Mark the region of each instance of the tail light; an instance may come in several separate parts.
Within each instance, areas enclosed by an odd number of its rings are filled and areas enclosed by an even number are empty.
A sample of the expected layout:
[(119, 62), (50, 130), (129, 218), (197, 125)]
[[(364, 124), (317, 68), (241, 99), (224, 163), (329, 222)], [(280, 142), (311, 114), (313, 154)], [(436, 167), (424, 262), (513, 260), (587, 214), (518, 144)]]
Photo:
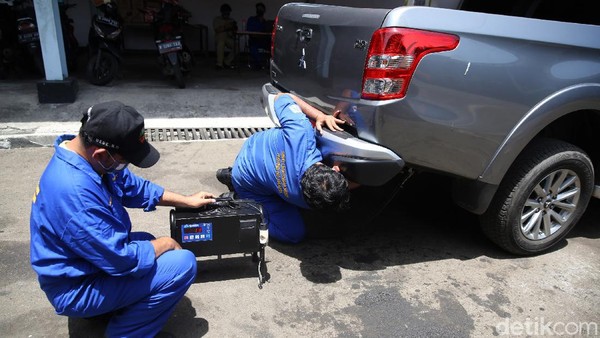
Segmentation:
[(21, 31), (23, 31), (34, 30), (36, 27), (34, 23), (29, 21), (23, 21), (18, 23), (18, 30)]
[(276, 17), (274, 22), (272, 31), (271, 36), (271, 44), (270, 48), (271, 54), (271, 58), (275, 57), (274, 56), (274, 49), (275, 37), (277, 29), (278, 23), (278, 17)]
[(453, 50), (458, 44), (459, 38), (454, 35), (442, 33), (403, 28), (383, 28), (374, 32), (371, 41), (364, 70), (362, 91), (361, 98), (368, 99), (380, 100), (389, 99), (397, 99), (405, 96), (409, 83), (420, 60), (426, 55), (432, 53)]
[(159, 27), (159, 32), (162, 33), (170, 33), (174, 31), (174, 26), (169, 24), (164, 24)]

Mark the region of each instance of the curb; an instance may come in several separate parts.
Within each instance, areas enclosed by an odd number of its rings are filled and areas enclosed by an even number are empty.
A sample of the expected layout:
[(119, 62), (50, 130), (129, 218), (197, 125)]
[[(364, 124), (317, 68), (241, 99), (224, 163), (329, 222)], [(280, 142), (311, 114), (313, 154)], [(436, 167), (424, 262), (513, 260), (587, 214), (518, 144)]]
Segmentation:
[[(0, 123), (0, 149), (9, 149), (35, 147), (48, 147), (52, 146), (57, 136), (64, 134), (76, 134), (81, 124), (77, 122), (16, 122), (12, 123)], [(146, 129), (177, 129), (200, 128), (270, 128), (274, 127), (273, 122), (267, 117), (237, 117), (233, 118), (190, 118), (160, 119), (145, 119), (145, 125)]]

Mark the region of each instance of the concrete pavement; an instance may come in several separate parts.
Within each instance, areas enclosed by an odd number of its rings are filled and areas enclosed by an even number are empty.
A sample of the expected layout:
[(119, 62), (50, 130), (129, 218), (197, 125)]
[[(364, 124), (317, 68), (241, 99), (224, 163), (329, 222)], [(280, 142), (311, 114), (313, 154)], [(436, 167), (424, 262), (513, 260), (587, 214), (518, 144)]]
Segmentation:
[(215, 127), (227, 124), (234, 126), (271, 126), (260, 104), (260, 91), (262, 84), (269, 81), (268, 71), (251, 71), (247, 69), (231, 70), (217, 70), (212, 67), (214, 59), (198, 57), (196, 66), (186, 80), (186, 88), (182, 89), (177, 88), (173, 80), (164, 77), (157, 66), (155, 56), (150, 53), (130, 53), (125, 55), (120, 78), (105, 86), (93, 86), (83, 78), (85, 62), (81, 59), (79, 71), (70, 75), (78, 79), (79, 91), (75, 103), (53, 104), (39, 104), (37, 94), (36, 84), (39, 79), (29, 74), (14, 74), (12, 78), (0, 81), (0, 148), (46, 145), (51, 141), (54, 135), (64, 132), (72, 132), (78, 129), (82, 113), (95, 103), (112, 100), (119, 100), (136, 108), (145, 118), (149, 126), (170, 128), (183, 123), (190, 127)]
[[(284, 245), (272, 242), (266, 251), (271, 281), (259, 291), (256, 270), (249, 257), (231, 255), (219, 261), (211, 257), (200, 259), (198, 277), (164, 328), (165, 336), (192, 337), (467, 337), (555, 335), (574, 332), (583, 337), (600, 336), (600, 312), (600, 200), (594, 200), (580, 223), (554, 251), (534, 257), (524, 258), (505, 254), (483, 236), (474, 217), (451, 205), (446, 181), (426, 176), (416, 176), (375, 220), (358, 210), (374, 210), (381, 202), (378, 191), (365, 189), (355, 195), (350, 216), (311, 214), (311, 233), (319, 236), (298, 245)], [(153, 123), (205, 125), (238, 121), (238, 117), (248, 117), (240, 125), (261, 121), (262, 113), (258, 99), (260, 86), (266, 79), (264, 74), (227, 74), (234, 79), (222, 80), (200, 72), (183, 91), (159, 77), (149, 81), (129, 81), (133, 73), (111, 87), (97, 88), (80, 83), (80, 102), (66, 105), (39, 105), (27, 84), (1, 84), (0, 138), (5, 144), (0, 153), (0, 285), (0, 337), (101, 337), (104, 327), (104, 322), (72, 319), (55, 315), (39, 286), (29, 264), (29, 213), (32, 193), (53, 149), (29, 141), (45, 130), (47, 139), (59, 132), (77, 128), (81, 109), (107, 98), (116, 98), (135, 106)], [(196, 142), (152, 142), (161, 152), (161, 162), (149, 169), (133, 169), (137, 173), (174, 191), (190, 193), (202, 190), (218, 193), (225, 189), (214, 177), (215, 170), (231, 164), (244, 140), (227, 139)], [(169, 236), (168, 207), (149, 213), (131, 209), (130, 214), (135, 230), (148, 231), (158, 236)], [(178, 120), (189, 117), (234, 118), (230, 120)], [(230, 86), (231, 82), (248, 84), (243, 87)]]
[[(515, 336), (524, 336), (523, 325), (530, 325), (530, 336), (548, 322), (561, 324), (556, 330), (583, 328), (582, 336), (596, 336), (593, 325), (599, 321), (600, 281), (600, 201), (594, 200), (584, 219), (556, 250), (536, 257), (523, 258), (507, 255), (488, 241), (480, 232), (475, 218), (452, 206), (443, 184), (426, 177), (418, 177), (390, 205), (381, 216), (370, 222), (340, 216), (334, 220), (336, 236), (310, 240), (298, 245), (284, 245), (273, 242), (266, 250), (271, 281), (259, 291), (256, 270), (249, 257), (233, 255), (218, 261), (213, 258), (201, 258), (197, 279), (163, 330), (177, 337), (487, 337), (510, 332)], [(3, 190), (0, 201), (0, 337), (101, 337), (104, 326), (101, 321), (92, 322), (57, 316), (43, 294), (29, 265), (29, 228), (28, 221), (31, 199), (37, 181), (53, 151), (50, 147), (0, 150), (0, 184)], [(194, 142), (155, 142), (162, 160), (150, 169), (135, 169), (137, 173), (175, 191), (190, 193), (200, 190), (222, 192), (224, 188), (214, 177), (215, 169), (228, 165), (233, 160), (243, 141), (238, 139)], [(151, 214), (132, 209), (130, 213), (134, 229), (151, 232), (158, 236), (169, 236), (168, 208), (160, 208)], [(432, 211), (431, 190), (439, 193)], [(327, 218), (318, 216), (312, 226), (324, 226), (319, 221)], [(379, 202), (373, 199), (372, 205), (360, 205), (368, 210)]]

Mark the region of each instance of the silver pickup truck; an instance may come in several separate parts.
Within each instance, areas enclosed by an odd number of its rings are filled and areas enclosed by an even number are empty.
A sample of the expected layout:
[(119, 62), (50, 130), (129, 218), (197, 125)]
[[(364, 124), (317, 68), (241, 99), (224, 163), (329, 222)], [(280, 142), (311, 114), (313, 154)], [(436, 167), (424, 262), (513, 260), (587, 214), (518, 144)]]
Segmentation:
[(386, 9), (370, 9), (300, 3), (285, 4), (279, 11), (273, 31), (270, 70), (271, 81), (263, 86), (263, 104), (269, 114), (271, 97), (278, 92), (293, 92), (324, 112), (335, 114), (347, 121), (344, 132), (325, 132), (318, 140), (326, 162), (339, 164), (349, 179), (366, 186), (384, 186), (416, 172), (428, 171), (452, 177), (453, 199), (460, 206), (480, 216), (483, 232), (494, 242), (509, 252), (525, 255), (545, 251), (561, 240), (579, 220), (591, 198), (600, 196), (600, 28), (593, 1), (512, 0), (502, 1), (464, 1), (455, 9), (409, 6)]

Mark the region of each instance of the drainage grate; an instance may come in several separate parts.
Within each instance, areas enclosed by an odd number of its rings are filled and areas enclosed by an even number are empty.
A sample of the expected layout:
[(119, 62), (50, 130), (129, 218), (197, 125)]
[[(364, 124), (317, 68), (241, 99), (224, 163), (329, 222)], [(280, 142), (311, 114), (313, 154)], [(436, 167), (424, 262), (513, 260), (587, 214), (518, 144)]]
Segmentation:
[(257, 128), (146, 128), (146, 137), (150, 142), (159, 141), (191, 141), (210, 140), (233, 139), (240, 139), (247, 138), (258, 132), (270, 129), (269, 127), (261, 127)]

